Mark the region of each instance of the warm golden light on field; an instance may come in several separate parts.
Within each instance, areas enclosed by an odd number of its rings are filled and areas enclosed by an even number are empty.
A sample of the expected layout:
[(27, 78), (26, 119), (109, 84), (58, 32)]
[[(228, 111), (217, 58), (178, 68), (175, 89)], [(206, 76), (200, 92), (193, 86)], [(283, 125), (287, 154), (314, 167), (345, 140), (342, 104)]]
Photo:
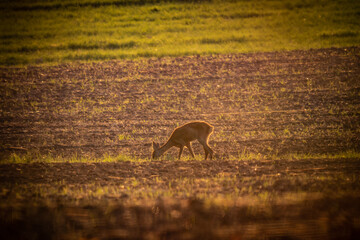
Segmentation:
[[(215, 238), (241, 237), (247, 239), (269, 236), (337, 236), (347, 238), (360, 228), (354, 222), (358, 212), (359, 191), (358, 144), (358, 102), (358, 48), (290, 52), (206, 57), (189, 57), (65, 65), (38, 68), (2, 69), (5, 102), (2, 107), (3, 116), (2, 151), (3, 159), (0, 167), (1, 197), (5, 203), (2, 217), (4, 226), (16, 226), (23, 220), (35, 232), (39, 231), (36, 224), (45, 221), (58, 230), (43, 233), (73, 238), (77, 236), (102, 236), (118, 238), (146, 238), (150, 235), (157, 239), (167, 236), (196, 238), (200, 236)], [(204, 119), (215, 127), (209, 143), (215, 152), (213, 160), (203, 160), (203, 147), (197, 142), (193, 143), (195, 160), (185, 148), (181, 160), (177, 160), (178, 150), (169, 150), (157, 161), (150, 160), (152, 141), (165, 142), (174, 128), (193, 119)], [(58, 221), (69, 223), (61, 229)], [(345, 230), (332, 232), (340, 227)], [(302, 227), (292, 228), (294, 224)]]
[(0, 6), (0, 239), (72, 239), (76, 240), (143, 239), (357, 239), (360, 235), (360, 129), (360, 29), (358, 24), (360, 1), (294, 1), (272, 0), (237, 1), (77, 0), (38, 0), (34, 1), (4, 1)]

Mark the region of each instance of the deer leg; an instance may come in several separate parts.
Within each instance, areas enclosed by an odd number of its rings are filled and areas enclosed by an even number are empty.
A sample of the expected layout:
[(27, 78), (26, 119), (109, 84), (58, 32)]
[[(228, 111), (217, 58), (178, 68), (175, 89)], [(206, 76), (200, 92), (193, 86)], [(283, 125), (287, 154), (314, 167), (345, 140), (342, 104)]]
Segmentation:
[(205, 161), (207, 158), (208, 154), (210, 154), (210, 159), (212, 160), (213, 155), (213, 151), (209, 146), (206, 141), (200, 140), (198, 141), (203, 145), (205, 152)]
[(209, 155), (210, 153), (210, 160), (212, 160), (213, 155), (213, 151), (207, 144), (208, 150)]
[(191, 143), (190, 142), (186, 145), (190, 152), (193, 158), (195, 158), (195, 156), (193, 152), (193, 150), (191, 146)]
[(207, 160), (208, 154), (208, 152), (205, 147), (203, 147), (205, 152), (205, 160)]
[(181, 157), (184, 146), (182, 145), (178, 148), (180, 148), (179, 153), (178, 159), (180, 160), (180, 156)]

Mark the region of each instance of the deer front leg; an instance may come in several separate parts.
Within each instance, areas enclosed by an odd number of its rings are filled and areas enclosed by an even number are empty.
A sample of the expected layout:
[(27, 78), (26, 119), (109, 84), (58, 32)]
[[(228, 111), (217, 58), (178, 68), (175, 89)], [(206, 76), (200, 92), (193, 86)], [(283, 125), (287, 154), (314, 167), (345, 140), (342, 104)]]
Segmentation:
[(195, 158), (195, 156), (190, 142), (186, 145), (190, 152), (193, 158)]
[(184, 146), (182, 145), (178, 148), (180, 148), (179, 153), (178, 159), (180, 160), (180, 156), (181, 157)]

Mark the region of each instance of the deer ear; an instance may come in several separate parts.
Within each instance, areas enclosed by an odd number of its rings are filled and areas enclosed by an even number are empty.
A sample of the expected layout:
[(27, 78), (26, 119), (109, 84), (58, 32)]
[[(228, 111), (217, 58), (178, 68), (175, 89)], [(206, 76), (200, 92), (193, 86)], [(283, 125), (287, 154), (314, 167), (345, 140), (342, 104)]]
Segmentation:
[(153, 149), (157, 149), (158, 148), (158, 144), (153, 141), (152, 145), (153, 147)]

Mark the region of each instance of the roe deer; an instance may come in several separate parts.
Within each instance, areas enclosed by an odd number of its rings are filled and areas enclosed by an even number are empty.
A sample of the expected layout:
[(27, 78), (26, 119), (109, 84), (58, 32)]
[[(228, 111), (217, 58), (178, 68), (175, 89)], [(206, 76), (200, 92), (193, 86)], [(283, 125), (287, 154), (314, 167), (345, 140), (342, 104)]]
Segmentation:
[(193, 158), (195, 157), (191, 146), (191, 141), (198, 140), (202, 144), (205, 151), (205, 161), (210, 153), (210, 159), (212, 159), (213, 154), (213, 150), (209, 147), (208, 142), (209, 138), (213, 131), (214, 127), (207, 123), (202, 121), (194, 121), (196, 122), (191, 122), (179, 127), (175, 128), (167, 142), (162, 146), (157, 143), (153, 142), (153, 149), (152, 158), (155, 159), (161, 156), (167, 150), (174, 146), (180, 148), (178, 159), (180, 159), (184, 146), (188, 148)]

